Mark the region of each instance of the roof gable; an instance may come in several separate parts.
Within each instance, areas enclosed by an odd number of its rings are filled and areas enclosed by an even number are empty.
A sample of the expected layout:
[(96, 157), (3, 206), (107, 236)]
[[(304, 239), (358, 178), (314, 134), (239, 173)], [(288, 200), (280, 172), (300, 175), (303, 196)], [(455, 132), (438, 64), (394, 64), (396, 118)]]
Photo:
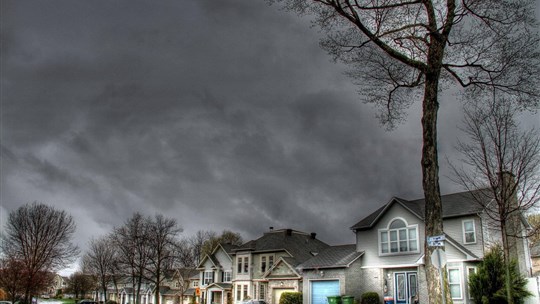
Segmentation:
[(216, 267), (217, 268), (219, 267), (219, 263), (211, 256), (207, 254), (206, 254), (199, 264), (197, 268), (198, 269), (204, 269), (207, 262), (208, 261), (211, 263), (212, 267)]
[(310, 234), (290, 229), (284, 229), (265, 233), (263, 236), (256, 240), (250, 241), (235, 249), (235, 252), (249, 251), (253, 253), (276, 252), (286, 252), (295, 259), (297, 264), (313, 257), (313, 253), (318, 253), (330, 246), (329, 245), (317, 239), (314, 234)]
[[(468, 215), (482, 213), (482, 207), (476, 203), (474, 193), (481, 190), (477, 190), (475, 191), (470, 191), (450, 194), (441, 196), (443, 218), (449, 218)], [(401, 198), (393, 197), (389, 202), (361, 220), (350, 228), (352, 231), (358, 231), (371, 229), (386, 212), (395, 204), (399, 204), (409, 211), (412, 214), (424, 221), (425, 199), (407, 200)]]
[(224, 255), (228, 258), (231, 263), (232, 259), (231, 255), (233, 250), (238, 247), (238, 246), (230, 244), (225, 244), (219, 243), (214, 249), (210, 255), (206, 254), (199, 264), (197, 268), (197, 269), (201, 269), (205, 268), (205, 263), (209, 260), (212, 264), (213, 267), (219, 268), (222, 266), (219, 259), (218, 258), (218, 254), (220, 251), (224, 253)]
[(359, 259), (364, 253), (363, 251), (359, 252), (356, 251), (356, 244), (350, 244), (348, 245), (332, 246), (328, 248), (319, 254), (312, 258), (306, 261), (298, 266), (299, 269), (313, 269), (336, 268), (344, 268), (348, 267), (353, 263)]
[(276, 262), (272, 266), (263, 276), (264, 279), (281, 278), (297, 278), (301, 277), (294, 267), (295, 259), (288, 257), (282, 257)]

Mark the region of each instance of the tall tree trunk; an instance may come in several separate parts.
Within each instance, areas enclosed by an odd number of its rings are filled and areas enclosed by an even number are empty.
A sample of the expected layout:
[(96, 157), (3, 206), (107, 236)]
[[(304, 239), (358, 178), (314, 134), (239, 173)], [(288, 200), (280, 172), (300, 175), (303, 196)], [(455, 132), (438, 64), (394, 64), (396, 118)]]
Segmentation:
[[(429, 303), (436, 304), (442, 303), (442, 298), (437, 295), (446, 296), (447, 303), (451, 303), (451, 299), (449, 296), (448, 288), (445, 288), (446, 294), (442, 295), (442, 287), (440, 283), (439, 273), (430, 260), (434, 248), (427, 245), (427, 236), (443, 235), (442, 205), (440, 196), (438, 159), (437, 146), (437, 118), (439, 106), (438, 99), (438, 86), (440, 75), (444, 50), (444, 41), (438, 41), (438, 37), (432, 36), (432, 45), (430, 48), (428, 56), (428, 69), (425, 74), (425, 84), (423, 104), (422, 126), (423, 130), (423, 144), (421, 166), (422, 166), (423, 186), (425, 201), (425, 232), (426, 240), (424, 248), (425, 256), (424, 261), (426, 269), (426, 278), (428, 285)], [(444, 276), (446, 278), (446, 273), (442, 269)]]
[[(108, 299), (107, 298), (107, 285), (105, 276), (102, 276), (102, 281), (101, 279), (102, 285), (104, 300), (103, 302), (104, 304), (107, 303)], [(99, 299), (98, 300), (99, 302)]]
[(154, 304), (160, 304), (160, 289), (161, 285), (160, 282), (161, 280), (159, 272), (161, 271), (157, 270), (156, 281), (156, 290), (155, 295)]
[(501, 220), (500, 225), (502, 237), (503, 248), (503, 252), (505, 272), (505, 285), (507, 301), (508, 304), (514, 304), (514, 298), (513, 300), (510, 272), (511, 274), (510, 267), (510, 261), (511, 261), (509, 244), (507, 232), (507, 225), (505, 220)]

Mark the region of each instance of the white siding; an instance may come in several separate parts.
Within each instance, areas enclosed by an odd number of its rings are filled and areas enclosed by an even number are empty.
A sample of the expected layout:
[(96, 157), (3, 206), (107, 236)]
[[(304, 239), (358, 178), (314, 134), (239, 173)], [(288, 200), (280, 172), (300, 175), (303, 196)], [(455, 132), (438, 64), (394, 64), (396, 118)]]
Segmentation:
[[(364, 267), (380, 267), (402, 265), (414, 265), (422, 255), (423, 251), (425, 230), (423, 222), (398, 203), (394, 203), (379, 220), (372, 229), (365, 231), (358, 231), (356, 235), (357, 237), (357, 249), (360, 251), (366, 251), (362, 259)], [(379, 256), (379, 251), (378, 234), (379, 229), (386, 229), (389, 223), (396, 218), (400, 218), (406, 221), (408, 225), (418, 225), (418, 239), (419, 253), (398, 254), (398, 255)]]
[[(461, 217), (449, 219), (444, 219), (443, 225), (445, 233), (453, 239), (458, 243), (470, 251), (474, 254), (479, 257), (483, 257), (483, 237), (480, 217), (476, 216), (468, 216), (466, 217)], [(464, 244), (463, 220), (474, 220), (476, 237), (476, 242), (471, 244)]]

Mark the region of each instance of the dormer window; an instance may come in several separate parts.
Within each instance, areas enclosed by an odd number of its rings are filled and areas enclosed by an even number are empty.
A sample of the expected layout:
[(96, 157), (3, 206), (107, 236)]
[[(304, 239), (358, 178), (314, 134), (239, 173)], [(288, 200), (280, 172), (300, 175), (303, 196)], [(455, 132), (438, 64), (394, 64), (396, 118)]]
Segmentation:
[(407, 225), (407, 223), (404, 219), (396, 218), (389, 223), (386, 229), (379, 230), (379, 251), (380, 255), (389, 255), (403, 253), (419, 252), (418, 239), (418, 225)]

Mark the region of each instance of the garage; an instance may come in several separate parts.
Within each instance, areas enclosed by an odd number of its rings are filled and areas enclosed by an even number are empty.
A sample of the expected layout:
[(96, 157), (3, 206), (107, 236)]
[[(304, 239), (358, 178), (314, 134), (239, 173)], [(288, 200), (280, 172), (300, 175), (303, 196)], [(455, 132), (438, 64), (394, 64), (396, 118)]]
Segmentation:
[(339, 280), (326, 280), (322, 281), (310, 281), (311, 287), (311, 304), (328, 304), (327, 297), (332, 296), (340, 295), (340, 287)]

